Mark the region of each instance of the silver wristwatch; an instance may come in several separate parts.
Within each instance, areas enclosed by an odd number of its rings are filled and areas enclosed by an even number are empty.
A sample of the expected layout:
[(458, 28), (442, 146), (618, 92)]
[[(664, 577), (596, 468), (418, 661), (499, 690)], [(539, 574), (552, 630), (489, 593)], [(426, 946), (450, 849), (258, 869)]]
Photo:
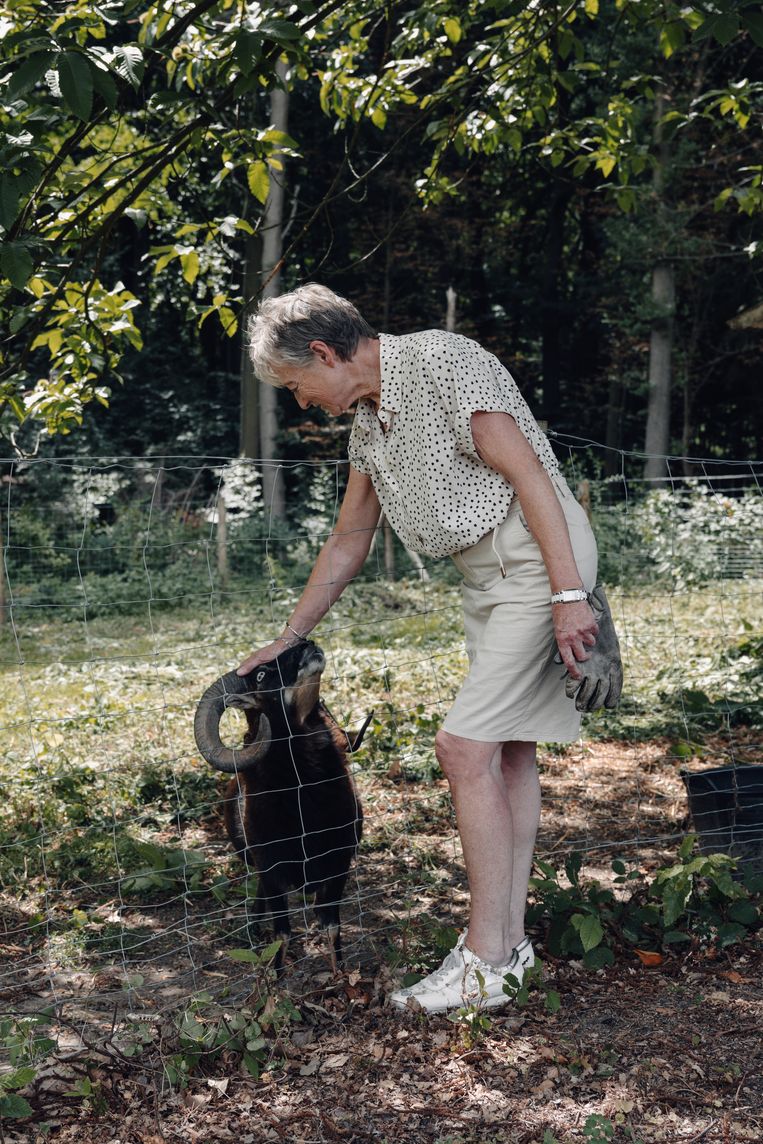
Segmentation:
[(552, 594), (550, 600), (551, 604), (573, 602), (584, 601), (588, 601), (589, 597), (589, 593), (584, 589), (572, 589), (565, 590)]

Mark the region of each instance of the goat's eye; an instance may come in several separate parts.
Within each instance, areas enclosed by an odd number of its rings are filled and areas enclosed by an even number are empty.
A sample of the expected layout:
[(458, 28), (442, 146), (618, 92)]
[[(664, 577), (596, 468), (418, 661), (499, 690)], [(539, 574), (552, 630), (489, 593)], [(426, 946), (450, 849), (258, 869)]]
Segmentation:
[(263, 680), (266, 674), (266, 670), (262, 670), (257, 673), (256, 678), (256, 682), (259, 683)]

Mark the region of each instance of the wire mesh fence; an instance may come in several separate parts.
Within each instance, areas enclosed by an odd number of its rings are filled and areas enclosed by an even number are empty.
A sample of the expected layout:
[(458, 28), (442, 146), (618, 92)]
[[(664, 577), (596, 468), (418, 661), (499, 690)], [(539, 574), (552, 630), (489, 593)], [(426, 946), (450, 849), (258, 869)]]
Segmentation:
[[(281, 631), (337, 514), (346, 478), (346, 463), (278, 463), (290, 513), (276, 520), (262, 498), (262, 464), (239, 459), (169, 457), (8, 460), (2, 463), (1, 744), (3, 804), (0, 814), (0, 998), (3, 1012), (32, 1014), (52, 1005), (73, 1038), (112, 1035), (116, 1024), (181, 1007), (193, 993), (247, 997), (256, 958), (270, 940), (251, 923), (257, 876), (232, 854), (222, 820), (222, 781), (200, 757), (193, 739), (194, 706), (207, 685)], [(621, 856), (648, 867), (673, 852), (689, 826), (682, 771), (760, 762), (763, 551), (762, 462), (694, 461), (688, 478), (684, 459), (668, 459), (666, 480), (655, 486), (637, 476), (639, 458), (618, 454), (618, 473), (602, 478), (604, 453), (590, 443), (557, 437), (556, 448), (599, 537), (601, 568), (621, 635), (627, 688), (619, 712), (589, 716), (579, 744), (540, 747), (544, 809), (538, 853), (552, 863), (577, 850), (595, 871)], [(346, 961), (358, 967), (401, 957), (428, 927), (458, 921), (465, 913), (466, 890), (449, 796), (433, 755), (433, 738), (466, 669), (457, 572), (449, 561), (418, 563), (381, 527), (366, 567), (313, 634), (328, 657), (320, 691), (339, 725), (351, 732), (374, 710), (363, 751), (350, 763), (365, 814), (364, 837), (341, 903)], [(324, 940), (312, 930), (310, 898), (304, 886), (289, 899), (294, 931), (288, 973), (315, 981), (331, 972)], [(245, 725), (228, 711), (224, 734), (238, 743)]]

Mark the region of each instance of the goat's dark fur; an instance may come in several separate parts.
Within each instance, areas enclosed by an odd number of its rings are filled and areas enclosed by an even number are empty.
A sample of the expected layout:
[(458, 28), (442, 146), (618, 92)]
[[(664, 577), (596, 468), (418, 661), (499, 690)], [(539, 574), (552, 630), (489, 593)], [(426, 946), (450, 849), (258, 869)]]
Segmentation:
[(351, 745), (317, 697), (320, 672), (314, 669), (317, 654), (322, 669), (322, 652), (308, 642), (265, 664), (246, 678), (251, 689), (245, 700), (228, 699), (228, 705), (243, 706), (248, 725), (245, 744), (255, 743), (263, 714), (270, 728), (270, 745), (252, 765), (238, 771), (225, 786), (225, 825), (237, 853), (258, 876), (254, 913), (255, 921), (269, 911), (273, 917), (275, 936), (282, 942), (275, 964), (280, 967), (290, 933), (288, 894), (293, 889), (314, 896), (319, 925), (330, 933), (334, 967), (342, 958), (339, 908), (350, 866), (361, 837), (362, 812), (348, 768), (348, 755), (360, 742)]

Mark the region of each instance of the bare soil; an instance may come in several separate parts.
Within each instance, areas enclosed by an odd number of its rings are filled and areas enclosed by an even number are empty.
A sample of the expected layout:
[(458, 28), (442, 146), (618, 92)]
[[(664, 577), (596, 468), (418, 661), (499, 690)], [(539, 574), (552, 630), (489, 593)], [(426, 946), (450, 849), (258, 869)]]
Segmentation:
[[(345, 968), (334, 976), (316, 934), (296, 932), (287, 969), (276, 990), (288, 993), (302, 1016), (267, 1043), (269, 1065), (257, 1080), (231, 1055), (200, 1066), (182, 1092), (168, 1087), (157, 1051), (127, 1058), (114, 1038), (130, 1009), (164, 1023), (201, 987), (219, 996), (224, 985), (232, 1008), (245, 1004), (252, 980), (245, 966), (230, 961), (229, 948), (243, 944), (241, 907), (220, 911), (211, 897), (144, 905), (120, 912), (121, 921), (148, 936), (143, 961), (139, 949), (75, 969), (35, 956), (36, 939), (5, 941), (3, 1011), (32, 1011), (53, 1000), (61, 1006), (60, 1053), (43, 1067), (25, 1093), (36, 1113), (30, 1122), (4, 1122), (0, 1136), (7, 1144), (45, 1140), (63, 1144), (149, 1144), (235, 1140), (243, 1144), (271, 1141), (436, 1142), (443, 1144), (569, 1144), (584, 1141), (732, 1144), (763, 1140), (763, 954), (756, 939), (725, 949), (678, 946), (656, 966), (645, 966), (632, 950), (621, 950), (615, 965), (597, 972), (548, 956), (541, 931), (532, 935), (545, 965), (546, 984), (561, 994), (562, 1008), (551, 1016), (536, 993), (525, 1008), (490, 1014), (489, 1027), (476, 1036), (461, 1023), (392, 1010), (385, 999), (406, 967), (419, 967), (427, 958), (427, 942), (437, 926), (464, 923), (467, 893), (445, 784), (407, 781), (404, 762), (393, 760), (388, 775), (359, 779), (367, 816), (364, 848), (344, 906)], [(737, 732), (705, 741), (701, 754), (688, 759), (666, 741), (639, 744), (605, 741), (542, 756), (545, 808), (538, 853), (553, 863), (575, 848), (587, 851), (585, 871), (606, 880), (613, 856), (652, 869), (672, 857), (689, 824), (680, 767), (698, 769), (760, 754), (752, 733)], [(203, 822), (193, 845), (226, 857), (219, 820)], [(6, 903), (6, 932), (19, 933), (12, 903)], [(125, 971), (142, 973), (143, 982), (125, 990)], [(7, 971), (16, 960), (20, 968), (14, 984)]]

